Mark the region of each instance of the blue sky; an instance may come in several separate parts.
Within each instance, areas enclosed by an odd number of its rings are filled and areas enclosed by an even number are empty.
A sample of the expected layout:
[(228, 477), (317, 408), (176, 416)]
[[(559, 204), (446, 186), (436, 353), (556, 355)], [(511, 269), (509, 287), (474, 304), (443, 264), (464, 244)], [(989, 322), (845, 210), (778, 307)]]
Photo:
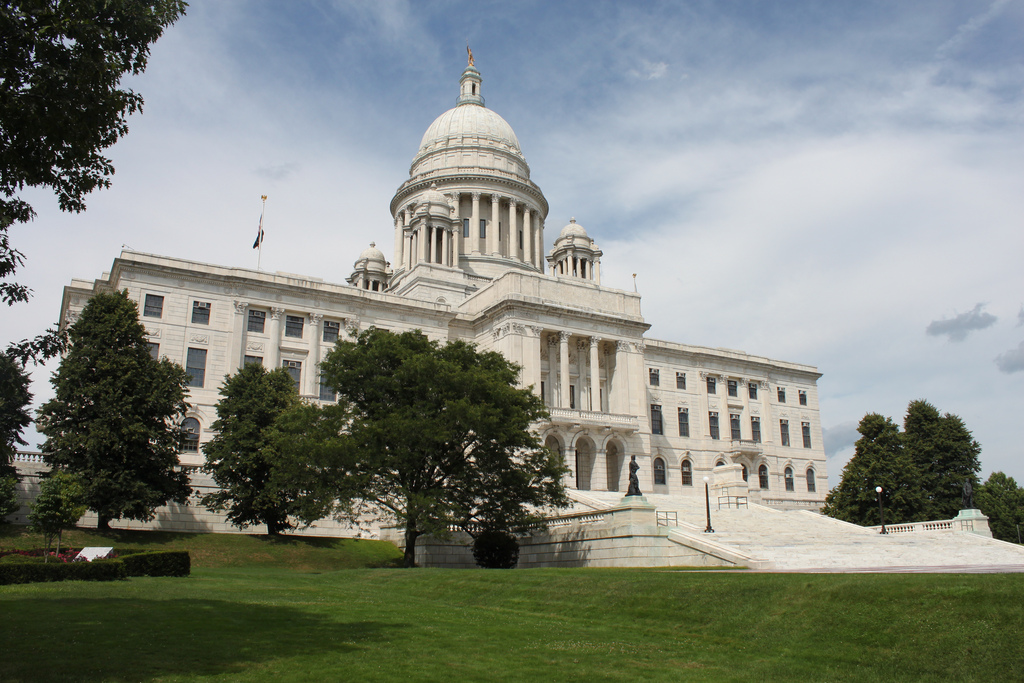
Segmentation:
[[(131, 118), (129, 136), (109, 151), (117, 170), (111, 189), (94, 194), (84, 215), (62, 215), (46, 192), (29, 193), (40, 217), (11, 236), (28, 259), (19, 279), (35, 289), (33, 303), (5, 310), (1, 342), (33, 335), (56, 318), (62, 288), (73, 277), (98, 278), (125, 244), (137, 250), (254, 268), (252, 242), (262, 194), (268, 195), (263, 267), (342, 281), (370, 240), (391, 249), (390, 203), (431, 120), (454, 104), (468, 40), (473, 47), (488, 105), (511, 123), (550, 206), (546, 249), (559, 228), (575, 216), (604, 249), (603, 282), (629, 290), (635, 272), (651, 336), (812, 364), (820, 369), (821, 409), (833, 485), (852, 449), (856, 423), (868, 411), (902, 419), (908, 401), (921, 398), (962, 417), (982, 444), (983, 475), (999, 469), (1024, 482), (1020, 422), (1024, 409), (1024, 113), (1024, 0), (985, 2), (388, 2), (200, 1), (155, 45), (148, 71), (130, 84), (146, 98), (144, 114)], [(34, 391), (41, 400), (50, 396), (46, 369), (38, 369)]]

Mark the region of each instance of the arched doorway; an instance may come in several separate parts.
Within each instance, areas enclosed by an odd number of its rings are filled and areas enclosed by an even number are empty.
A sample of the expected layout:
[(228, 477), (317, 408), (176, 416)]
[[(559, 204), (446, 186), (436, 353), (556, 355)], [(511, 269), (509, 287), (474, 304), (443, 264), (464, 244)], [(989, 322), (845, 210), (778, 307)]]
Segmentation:
[(607, 443), (606, 448), (606, 486), (608, 491), (620, 491), (619, 485), (623, 463), (623, 457), (624, 451), (622, 447), (615, 439)]
[(576, 490), (591, 490), (592, 486), (591, 482), (596, 449), (593, 443), (589, 438), (584, 436), (577, 439), (575, 446), (575, 456)]

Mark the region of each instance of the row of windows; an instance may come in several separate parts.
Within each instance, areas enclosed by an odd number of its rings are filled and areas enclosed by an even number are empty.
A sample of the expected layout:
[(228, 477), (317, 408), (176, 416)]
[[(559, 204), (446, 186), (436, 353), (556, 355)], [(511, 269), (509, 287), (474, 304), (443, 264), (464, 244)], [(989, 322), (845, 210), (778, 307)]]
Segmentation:
[[(660, 386), (660, 370), (655, 368), (649, 368), (649, 386)], [(738, 380), (727, 380), (727, 393), (729, 397), (738, 397), (739, 385)], [(676, 389), (686, 390), (686, 372), (676, 372)], [(707, 377), (706, 384), (708, 394), (717, 394), (717, 377)], [(747, 385), (748, 397), (754, 400), (758, 399), (758, 384), (750, 381)], [(786, 392), (784, 387), (777, 387), (777, 394), (778, 402), (786, 403)], [(807, 405), (807, 392), (803, 390), (798, 390), (799, 405)]]
[[(656, 457), (653, 464), (654, 485), (667, 485), (666, 467), (664, 459)], [(693, 486), (693, 476), (692, 465), (689, 460), (684, 460), (680, 465), (682, 486)], [(758, 469), (759, 487), (764, 490), (769, 490), (769, 473), (766, 465), (762, 464)], [(813, 467), (809, 467), (805, 474), (806, 489), (808, 493), (816, 493), (815, 473)], [(787, 466), (784, 471), (784, 478), (785, 490), (789, 492), (795, 491), (794, 473), (792, 468)], [(742, 465), (742, 477), (744, 481), (748, 481), (748, 473), (746, 465)], [(719, 465), (725, 463), (719, 460)]]
[[(656, 435), (664, 435), (664, 424), (662, 410), (662, 406), (658, 404), (650, 404), (652, 433)], [(689, 437), (690, 433), (688, 408), (680, 407), (677, 414), (678, 426), (678, 435), (682, 437)], [(741, 416), (737, 414), (730, 414), (730, 438), (735, 441), (741, 440)], [(716, 411), (709, 411), (709, 436), (717, 441), (720, 437), (719, 416)], [(760, 418), (753, 415), (750, 419), (751, 425), (751, 440), (760, 444), (762, 438), (761, 433)], [(810, 428), (810, 422), (801, 422), (803, 448), (812, 448)], [(783, 446), (790, 446), (789, 425), (788, 420), (782, 419), (780, 423), (781, 442)]]

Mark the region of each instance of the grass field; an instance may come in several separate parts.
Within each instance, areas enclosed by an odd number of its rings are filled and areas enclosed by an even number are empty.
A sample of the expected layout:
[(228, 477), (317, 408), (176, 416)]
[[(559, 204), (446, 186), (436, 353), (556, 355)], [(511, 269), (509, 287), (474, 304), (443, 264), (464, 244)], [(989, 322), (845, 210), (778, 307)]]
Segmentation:
[(0, 681), (388, 681), (929, 681), (1021, 681), (1024, 664), (1020, 633), (1024, 620), (1024, 575), (817, 575), (629, 570), (413, 570), (391, 569), (300, 570), (265, 563), (261, 566), (198, 567), (190, 578), (138, 578), (116, 583), (76, 583), (0, 586)]

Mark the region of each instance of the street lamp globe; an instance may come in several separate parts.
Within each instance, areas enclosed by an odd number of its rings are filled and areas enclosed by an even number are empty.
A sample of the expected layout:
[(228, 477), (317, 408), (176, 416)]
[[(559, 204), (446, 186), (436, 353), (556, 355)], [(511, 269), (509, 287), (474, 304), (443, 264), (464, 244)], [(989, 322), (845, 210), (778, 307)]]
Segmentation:
[(882, 488), (881, 486), (876, 486), (875, 491), (876, 489), (876, 493), (881, 493), (883, 489)]

